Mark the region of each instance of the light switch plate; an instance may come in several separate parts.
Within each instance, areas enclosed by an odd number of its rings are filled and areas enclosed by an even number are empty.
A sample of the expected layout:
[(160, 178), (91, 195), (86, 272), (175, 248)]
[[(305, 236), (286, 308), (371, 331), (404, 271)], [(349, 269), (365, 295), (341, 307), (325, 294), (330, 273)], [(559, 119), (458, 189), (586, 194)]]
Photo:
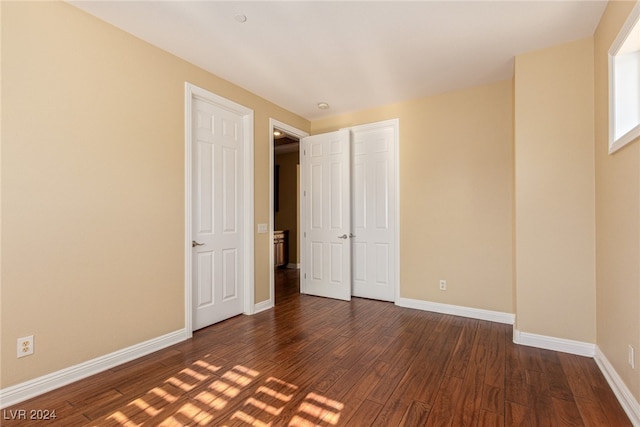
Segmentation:
[(268, 231), (268, 226), (267, 224), (259, 223), (257, 227), (258, 227), (258, 233), (267, 233)]

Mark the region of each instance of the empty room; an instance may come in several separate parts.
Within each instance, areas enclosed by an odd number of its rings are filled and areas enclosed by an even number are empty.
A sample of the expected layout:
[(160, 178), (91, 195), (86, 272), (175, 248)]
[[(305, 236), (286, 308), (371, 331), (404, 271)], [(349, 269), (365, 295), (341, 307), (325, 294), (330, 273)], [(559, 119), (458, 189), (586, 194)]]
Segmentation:
[(640, 2), (636, 1), (140, 1), (1, 1), (0, 267), (0, 424), (7, 425), (419, 426), (423, 425), (640, 426), (640, 129)]

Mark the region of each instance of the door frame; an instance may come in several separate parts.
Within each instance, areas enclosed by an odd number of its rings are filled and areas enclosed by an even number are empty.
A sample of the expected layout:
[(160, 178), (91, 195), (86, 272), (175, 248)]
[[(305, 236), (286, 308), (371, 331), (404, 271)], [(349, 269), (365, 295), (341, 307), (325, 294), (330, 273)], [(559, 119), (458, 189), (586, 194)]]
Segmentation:
[[(269, 121), (269, 240), (270, 244), (269, 259), (269, 302), (264, 309), (275, 306), (275, 286), (274, 277), (275, 273), (274, 260), (274, 251), (273, 242), (275, 227), (274, 202), (274, 198), (275, 192), (274, 183), (275, 161), (274, 163), (275, 149), (274, 128), (278, 128), (296, 137), (300, 140), (304, 137), (309, 136), (309, 133), (272, 118)], [(298, 245), (302, 259), (302, 251), (300, 247), (301, 237), (298, 232)], [(301, 166), (300, 150), (299, 146), (299, 163)], [(297, 194), (300, 201), (302, 195)], [(301, 206), (300, 213), (303, 211)], [(303, 262), (299, 259), (299, 263)]]
[(192, 337), (193, 332), (192, 269), (192, 249), (191, 245), (192, 235), (192, 158), (192, 103), (193, 99), (199, 98), (211, 103), (218, 107), (242, 116), (243, 130), (243, 157), (242, 161), (244, 178), (243, 195), (244, 208), (243, 221), (244, 244), (242, 249), (243, 259), (243, 272), (244, 280), (242, 285), (244, 294), (243, 301), (243, 314), (253, 314), (254, 298), (254, 232), (253, 228), (254, 216), (254, 114), (253, 110), (185, 81), (185, 132), (184, 153), (185, 161), (184, 168), (185, 190), (185, 227), (184, 231), (185, 287), (184, 301), (185, 305), (185, 329), (187, 338)]

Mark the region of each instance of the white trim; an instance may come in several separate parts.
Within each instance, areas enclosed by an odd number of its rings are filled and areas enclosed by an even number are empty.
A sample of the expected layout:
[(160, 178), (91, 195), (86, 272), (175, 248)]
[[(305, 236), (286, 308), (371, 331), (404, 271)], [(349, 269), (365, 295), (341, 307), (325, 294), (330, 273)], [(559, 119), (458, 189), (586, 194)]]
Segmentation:
[(254, 314), (256, 314), (260, 312), (265, 311), (274, 307), (273, 301), (271, 300), (266, 300), (261, 302), (254, 305), (253, 315)]
[(514, 327), (513, 332), (513, 342), (517, 344), (556, 351), (588, 357), (593, 357), (595, 354), (595, 344), (572, 340), (540, 335), (531, 333), (522, 332)]
[(612, 365), (601, 350), (599, 346), (596, 346), (594, 359), (627, 415), (634, 426), (639, 427), (640, 425), (640, 405)]
[(192, 106), (192, 87), (189, 83), (185, 82), (185, 143), (184, 148), (185, 152), (184, 156), (185, 186), (185, 207), (184, 222), (185, 226), (184, 235), (184, 251), (185, 257), (184, 278), (185, 330), (190, 338), (193, 332), (192, 301), (192, 253), (191, 249), (192, 219), (192, 179), (191, 175), (192, 167), (192, 128), (191, 124)]
[(192, 184), (191, 180), (192, 170), (192, 153), (191, 146), (192, 128), (192, 99), (201, 98), (216, 105), (239, 115), (243, 116), (243, 174), (244, 178), (243, 199), (244, 205), (243, 220), (244, 234), (243, 263), (244, 267), (243, 274), (244, 278), (243, 289), (244, 296), (243, 307), (244, 314), (253, 314), (254, 310), (254, 188), (254, 115), (253, 110), (187, 82), (185, 82), (185, 213), (185, 232), (184, 236), (185, 262), (185, 328), (188, 332), (188, 337), (192, 336), (193, 325), (192, 288), (192, 250), (191, 246), (192, 222)]
[(609, 154), (611, 154), (617, 151), (636, 139), (640, 137), (640, 125), (638, 125), (622, 136), (616, 140), (610, 143)]
[[(400, 186), (400, 120), (398, 118), (392, 120), (394, 128), (395, 148), (395, 153), (394, 153), (396, 160), (395, 169), (396, 173), (395, 180), (395, 195), (396, 199), (395, 216), (396, 220), (395, 227), (395, 241), (394, 243), (396, 248), (395, 255), (395, 284), (396, 282), (395, 297), (397, 301), (400, 297), (400, 266), (400, 249), (401, 251), (400, 238), (401, 233), (400, 210), (401, 197)], [(515, 319), (510, 322), (515, 322)]]
[(640, 18), (640, 2), (637, 2), (627, 18), (616, 38), (612, 44), (608, 52), (608, 71), (609, 125), (609, 155), (613, 153), (640, 137), (640, 124), (636, 126), (617, 139), (615, 139), (616, 118), (615, 85), (615, 57), (636, 24)]
[(515, 320), (515, 315), (510, 313), (500, 312), (461, 306), (440, 303), (413, 299), (398, 297), (395, 303), (397, 306), (452, 315), (500, 323), (513, 325)]
[(303, 139), (300, 140), (299, 161), (299, 196), (300, 200), (299, 219), (299, 238), (298, 253), (300, 265), (299, 280), (299, 289), (300, 293), (304, 293), (307, 287), (306, 274), (307, 264), (306, 259), (307, 255), (306, 250), (306, 235), (307, 223), (306, 214), (307, 210), (305, 207), (306, 203), (305, 199), (306, 177), (305, 169), (306, 170), (307, 157), (305, 155), (305, 150), (303, 146)]
[[(272, 118), (269, 121), (269, 240), (270, 244), (269, 255), (269, 263), (270, 267), (269, 278), (269, 300), (256, 304), (256, 308), (259, 304), (269, 303), (272, 308), (275, 304), (275, 286), (274, 279), (275, 271), (273, 247), (273, 233), (275, 229), (274, 206), (274, 152), (274, 139), (273, 132), (276, 127), (300, 139), (309, 135), (308, 133)], [(298, 245), (299, 249), (301, 238), (300, 233), (298, 233)], [(302, 201), (301, 195), (299, 195), (299, 200)], [(300, 250), (302, 260), (302, 247)]]
[(244, 305), (245, 309), (245, 314), (254, 314), (255, 290), (255, 268), (254, 261), (255, 253), (254, 218), (254, 172), (255, 168), (254, 159), (254, 114), (253, 110), (249, 110), (243, 121), (245, 142), (244, 151), (244, 160), (243, 171), (245, 180), (244, 191), (244, 216), (245, 238), (245, 244), (244, 274), (245, 282), (244, 295), (245, 301)]
[(50, 391), (130, 361), (168, 347), (190, 338), (190, 331), (182, 329), (117, 351), (40, 377), (9, 387), (0, 390), (0, 407), (4, 408), (24, 401)]

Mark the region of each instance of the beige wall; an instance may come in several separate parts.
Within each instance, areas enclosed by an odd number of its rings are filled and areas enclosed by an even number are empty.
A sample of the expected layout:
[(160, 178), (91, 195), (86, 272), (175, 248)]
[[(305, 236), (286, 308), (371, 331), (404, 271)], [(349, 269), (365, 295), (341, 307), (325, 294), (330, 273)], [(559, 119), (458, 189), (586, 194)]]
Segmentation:
[[(595, 139), (596, 187), (597, 311), (597, 344), (638, 401), (640, 401), (640, 201), (640, 141), (635, 141), (612, 155), (608, 155), (608, 50), (634, 5), (634, 2), (610, 2), (595, 34)], [(636, 369), (632, 370), (627, 361), (628, 344), (636, 348)]]
[[(513, 189), (512, 114), (512, 81), (498, 83), (312, 122), (312, 133), (316, 134), (349, 126), (396, 118), (400, 120), (400, 297), (513, 313), (512, 298), (512, 219)], [(438, 279), (447, 279), (449, 289), (445, 292), (438, 289)]]
[[(184, 259), (183, 255), (184, 209), (184, 81), (190, 82), (255, 110), (255, 222), (268, 223), (269, 117), (308, 131), (309, 122), (63, 3), (2, 2), (2, 299), (1, 304), (2, 388), (52, 372), (182, 328), (184, 324)], [(256, 303), (269, 298), (269, 252), (271, 245), (267, 234), (256, 234), (255, 281)], [(16, 338), (35, 333), (35, 355), (16, 360)]]
[(298, 263), (298, 207), (298, 176), (299, 152), (295, 152), (275, 155), (275, 163), (280, 166), (279, 175), (279, 210), (275, 216), (275, 230), (289, 230), (289, 263)]
[(518, 56), (515, 67), (515, 224), (516, 248), (517, 328), (523, 332), (595, 343), (595, 212), (593, 111), (593, 42), (590, 38)]

